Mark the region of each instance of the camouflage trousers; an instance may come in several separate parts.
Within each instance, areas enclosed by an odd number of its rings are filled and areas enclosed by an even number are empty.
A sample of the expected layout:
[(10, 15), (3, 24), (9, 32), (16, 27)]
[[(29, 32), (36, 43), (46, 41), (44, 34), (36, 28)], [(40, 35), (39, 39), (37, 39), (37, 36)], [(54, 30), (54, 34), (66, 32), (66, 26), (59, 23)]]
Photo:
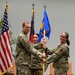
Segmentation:
[(32, 69), (33, 75), (43, 75), (43, 70), (41, 69)]
[(28, 65), (16, 65), (16, 67), (17, 75), (33, 75), (33, 73), (31, 69), (30, 69)]
[(59, 68), (55, 69), (54, 70), (54, 75), (67, 75), (67, 71), (69, 70), (63, 69), (59, 69), (61, 68), (57, 69)]

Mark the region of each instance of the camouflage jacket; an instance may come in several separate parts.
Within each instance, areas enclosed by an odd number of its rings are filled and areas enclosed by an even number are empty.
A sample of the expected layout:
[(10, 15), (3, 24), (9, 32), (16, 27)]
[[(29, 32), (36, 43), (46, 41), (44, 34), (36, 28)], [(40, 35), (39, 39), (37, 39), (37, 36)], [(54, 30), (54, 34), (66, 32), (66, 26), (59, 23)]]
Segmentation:
[(36, 50), (31, 44), (28, 39), (26, 34), (23, 32), (21, 32), (18, 37), (17, 39), (17, 43), (15, 53), (15, 58), (16, 64), (21, 65), (22, 64), (29, 65), (31, 61), (31, 54), (32, 54), (38, 58), (40, 60), (42, 60), (42, 55), (41, 57), (42, 53)]
[[(30, 68), (33, 69), (42, 69), (42, 64), (43, 64), (38, 58), (33, 55), (31, 55), (31, 63)], [(44, 53), (42, 52), (46, 50), (45, 49), (44, 50), (42, 46), (41, 43), (35, 43), (37, 44), (33, 44), (34, 48), (35, 48), (42, 53)], [(45, 66), (46, 68), (46, 65)]]
[(47, 63), (49, 63), (53, 62), (53, 67), (55, 68), (68, 69), (69, 67), (68, 63), (69, 53), (69, 48), (67, 44), (66, 43), (62, 43), (64, 44), (59, 45), (53, 50), (47, 50), (47, 53), (50, 54), (51, 54), (47, 59)]

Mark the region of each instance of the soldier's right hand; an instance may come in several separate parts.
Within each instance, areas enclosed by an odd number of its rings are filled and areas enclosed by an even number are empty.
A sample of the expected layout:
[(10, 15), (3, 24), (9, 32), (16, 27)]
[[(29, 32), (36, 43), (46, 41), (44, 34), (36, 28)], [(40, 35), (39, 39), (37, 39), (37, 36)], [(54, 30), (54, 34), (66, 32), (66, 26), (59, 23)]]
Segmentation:
[(43, 59), (44, 58), (46, 58), (46, 55), (44, 51), (42, 54)]
[(46, 61), (46, 59), (44, 57), (42, 61), (44, 64)]

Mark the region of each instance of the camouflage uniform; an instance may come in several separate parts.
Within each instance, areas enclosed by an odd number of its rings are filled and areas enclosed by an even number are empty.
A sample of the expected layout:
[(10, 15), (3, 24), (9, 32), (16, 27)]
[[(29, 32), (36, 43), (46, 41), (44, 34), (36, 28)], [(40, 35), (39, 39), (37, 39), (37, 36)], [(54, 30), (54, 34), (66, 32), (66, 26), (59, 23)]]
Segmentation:
[(69, 68), (68, 60), (69, 56), (69, 48), (67, 44), (66, 43), (62, 43), (64, 44), (59, 45), (53, 50), (47, 50), (47, 53), (51, 54), (47, 59), (47, 63), (49, 63), (53, 62), (53, 66), (55, 70), (54, 75), (67, 75), (67, 72)]
[(21, 32), (18, 37), (17, 40), (17, 42), (15, 54), (15, 59), (17, 70), (17, 75), (33, 75), (31, 69), (30, 71), (29, 67), (31, 60), (31, 54), (35, 55), (38, 59), (42, 61), (42, 55), (41, 57), (42, 53), (41, 53), (34, 48), (33, 47), (30, 43), (27, 37), (27, 35), (23, 32)]
[[(31, 55), (31, 62), (30, 69), (34, 70), (33, 71), (33, 73), (35, 73), (37, 75), (42, 75), (43, 74), (43, 70), (42, 63), (38, 58), (33, 55)], [(42, 46), (41, 43), (35, 43), (37, 44), (33, 44), (34, 48), (35, 48), (42, 53), (44, 52), (42, 51), (45, 51)], [(47, 66), (46, 65), (46, 67), (47, 67)]]

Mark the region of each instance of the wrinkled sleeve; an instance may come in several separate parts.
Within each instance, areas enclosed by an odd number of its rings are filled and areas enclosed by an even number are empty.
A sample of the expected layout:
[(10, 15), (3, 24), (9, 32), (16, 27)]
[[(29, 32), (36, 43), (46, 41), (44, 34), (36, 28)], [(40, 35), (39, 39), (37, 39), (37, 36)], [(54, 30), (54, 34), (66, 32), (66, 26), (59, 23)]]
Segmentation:
[(32, 46), (36, 49), (41, 49), (42, 48), (42, 44), (40, 43), (36, 43), (38, 44), (35, 44)]
[(46, 61), (48, 62), (46, 63), (50, 63), (55, 61), (61, 57), (62, 55), (63, 57), (63, 55), (68, 49), (69, 48), (65, 46), (58, 49), (58, 50), (51, 55), (49, 56), (48, 57)]
[(53, 54), (54, 52), (55, 51), (48, 48), (46, 48), (45, 51), (46, 54), (49, 55)]
[(24, 36), (19, 36), (18, 39), (19, 42), (24, 46), (27, 51), (34, 55), (41, 60), (42, 60), (42, 53), (35, 49), (31, 44), (28, 39)]

